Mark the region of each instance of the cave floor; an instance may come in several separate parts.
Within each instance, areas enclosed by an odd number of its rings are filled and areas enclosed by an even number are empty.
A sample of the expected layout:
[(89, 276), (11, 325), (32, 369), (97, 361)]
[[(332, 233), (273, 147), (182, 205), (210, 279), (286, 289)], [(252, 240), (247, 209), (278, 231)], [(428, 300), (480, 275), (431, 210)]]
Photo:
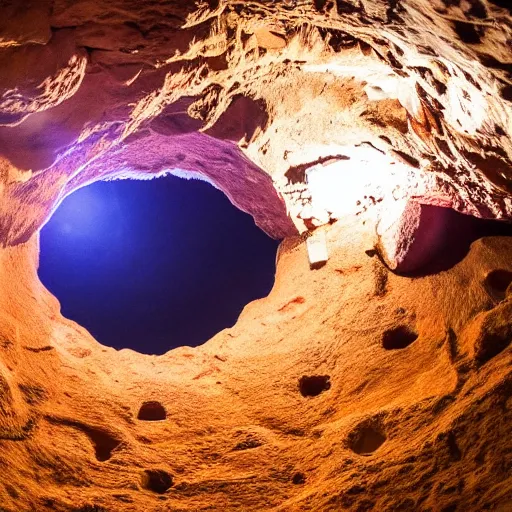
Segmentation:
[(142, 355), (127, 349), (119, 351), (100, 345), (84, 329), (59, 315), (59, 304), (38, 281), (34, 263), (37, 259), (37, 239), (2, 251), (0, 342), (0, 508), (4, 512), (43, 511), (240, 511), (419, 510), (468, 511), (512, 509), (510, 443), (512, 407), (511, 337), (512, 297), (507, 297), (505, 279), (512, 270), (512, 239), (495, 237), (476, 240), (465, 258), (449, 270), (417, 278), (394, 275), (369, 251), (368, 238), (357, 238), (336, 225), (327, 230), (330, 258), (326, 266), (310, 271), (303, 237), (284, 240), (279, 250), (275, 287), (267, 298), (248, 304), (237, 323), (198, 348), (181, 347), (161, 356)]

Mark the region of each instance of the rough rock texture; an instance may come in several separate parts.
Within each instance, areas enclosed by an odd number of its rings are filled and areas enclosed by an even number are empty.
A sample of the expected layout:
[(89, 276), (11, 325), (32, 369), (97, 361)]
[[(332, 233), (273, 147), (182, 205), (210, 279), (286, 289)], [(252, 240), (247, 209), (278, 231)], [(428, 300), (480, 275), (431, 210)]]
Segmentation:
[[(319, 0), (173, 2), (121, 0), (13, 0), (0, 3), (0, 428), (0, 511), (104, 511), (357, 510), (508, 511), (512, 509), (511, 390), (512, 244), (505, 238), (485, 238), (474, 243), (465, 259), (453, 266), (422, 277), (404, 277), (387, 270), (415, 270), (438, 242), (446, 219), (430, 215), (429, 205), (446, 206), (479, 217), (512, 219), (511, 15), (506, 5), (476, 0), (415, 1)], [(65, 195), (98, 179), (149, 178), (171, 173), (210, 180), (272, 236), (282, 239), (275, 287), (268, 298), (247, 305), (237, 324), (196, 349), (184, 347), (158, 357), (101, 347), (84, 329), (60, 315), (58, 302), (37, 280), (38, 231)], [(331, 259), (320, 270), (309, 270), (305, 240), (314, 229), (324, 230)]]
[(361, 225), (352, 225), (350, 232), (331, 227), (327, 235), (331, 258), (324, 268), (310, 272), (304, 241), (300, 238), (285, 240), (280, 249), (276, 284), (269, 297), (249, 304), (234, 327), (223, 331), (198, 349), (180, 348), (161, 356), (147, 356), (128, 350), (117, 351), (99, 345), (85, 330), (60, 316), (58, 303), (36, 280), (37, 239), (3, 251), (0, 304), (1, 403), (0, 416), (0, 502), (2, 511), (65, 511), (334, 510), (508, 511), (512, 505), (510, 432), (512, 419), (511, 329), (512, 297), (505, 294), (512, 279), (512, 239), (485, 238), (475, 242), (466, 258), (446, 272), (413, 279), (388, 272), (377, 257), (364, 254), (372, 237)]
[(0, 234), (3, 245), (26, 241), (65, 194), (96, 179), (157, 175), (178, 169), (212, 180), (241, 208), (253, 214), (259, 226), (279, 238), (364, 210), (390, 210), (389, 201), (417, 198), (420, 202), (447, 206), (478, 216), (505, 218), (511, 217), (512, 99), (511, 57), (512, 19), (507, 8), (480, 0), (419, 2), (413, 1), (292, 0), (256, 2), (216, 0), (201, 3), (116, 0), (41, 0), (30, 2), (5, 2), (0, 5), (0, 102), (1, 192), (3, 213), (24, 208), (23, 214), (2, 224)]

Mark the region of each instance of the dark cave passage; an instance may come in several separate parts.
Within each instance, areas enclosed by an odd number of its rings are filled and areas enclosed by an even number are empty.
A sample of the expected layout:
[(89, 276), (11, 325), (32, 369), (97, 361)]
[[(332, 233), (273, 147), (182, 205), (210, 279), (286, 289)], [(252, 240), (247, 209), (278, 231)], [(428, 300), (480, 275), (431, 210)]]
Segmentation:
[(418, 231), (407, 255), (406, 260), (400, 273), (412, 277), (431, 275), (448, 270), (464, 259), (468, 253), (472, 243), (481, 238), (497, 236), (506, 237), (512, 237), (512, 223), (491, 219), (482, 219), (460, 213), (451, 209), (436, 206), (422, 205), (422, 215)]
[(270, 238), (255, 225), (252, 217), (236, 208), (223, 193), (207, 183), (194, 180), (189, 181), (170, 176), (150, 181), (127, 181), (99, 182), (79, 190), (65, 199), (41, 233), (41, 243), (39, 275), (43, 283), (60, 301), (63, 315), (88, 329), (99, 342), (118, 349), (130, 348), (143, 353), (160, 354), (181, 345), (196, 346), (206, 341), (221, 330), (234, 324), (245, 305), (268, 294), (274, 282), (275, 260), (278, 243)]

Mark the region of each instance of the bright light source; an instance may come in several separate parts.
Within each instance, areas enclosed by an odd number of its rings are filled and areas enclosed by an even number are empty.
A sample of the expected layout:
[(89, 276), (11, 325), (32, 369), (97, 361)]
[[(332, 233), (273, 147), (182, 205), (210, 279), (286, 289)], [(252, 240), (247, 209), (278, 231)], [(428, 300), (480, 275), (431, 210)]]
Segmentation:
[(338, 218), (367, 210), (376, 212), (382, 209), (378, 205), (388, 199), (397, 200), (407, 196), (407, 184), (410, 178), (411, 168), (372, 148), (360, 147), (346, 147), (340, 154), (346, 155), (349, 159), (335, 161), (326, 165), (320, 164), (310, 168), (306, 173), (308, 185), (312, 196), (312, 205), (314, 210), (324, 210), (330, 213), (331, 217)]
[(53, 229), (60, 231), (64, 235), (85, 239), (97, 236), (99, 232), (105, 229), (109, 230), (114, 222), (121, 220), (121, 212), (115, 197), (110, 197), (97, 188), (93, 187), (85, 187), (67, 197), (56, 211), (52, 218)]

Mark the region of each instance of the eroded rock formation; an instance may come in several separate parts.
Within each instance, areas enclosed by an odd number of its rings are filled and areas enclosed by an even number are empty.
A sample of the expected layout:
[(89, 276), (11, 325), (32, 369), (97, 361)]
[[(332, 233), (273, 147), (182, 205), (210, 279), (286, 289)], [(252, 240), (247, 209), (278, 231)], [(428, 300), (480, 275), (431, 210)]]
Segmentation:
[[(242, 510), (511, 510), (511, 351), (511, 242), (497, 237), (476, 241), (462, 262), (422, 278), (399, 275), (417, 269), (445, 221), (429, 214), (429, 205), (449, 207), (474, 216), (510, 220), (512, 216), (511, 16), (505, 5), (476, 0), (422, 2), (317, 0), (176, 2), (115, 0), (46, 0), (0, 3), (0, 448), (0, 509), (5, 511)], [(38, 231), (67, 194), (98, 179), (149, 178), (168, 173), (205, 179), (221, 189), (269, 235), (282, 239), (275, 287), (269, 297), (248, 305), (237, 324), (196, 349), (184, 347), (157, 358), (100, 346), (84, 329), (60, 315), (58, 301), (38, 282)], [(311, 232), (325, 235), (331, 259), (318, 271), (308, 268), (306, 245)]]

